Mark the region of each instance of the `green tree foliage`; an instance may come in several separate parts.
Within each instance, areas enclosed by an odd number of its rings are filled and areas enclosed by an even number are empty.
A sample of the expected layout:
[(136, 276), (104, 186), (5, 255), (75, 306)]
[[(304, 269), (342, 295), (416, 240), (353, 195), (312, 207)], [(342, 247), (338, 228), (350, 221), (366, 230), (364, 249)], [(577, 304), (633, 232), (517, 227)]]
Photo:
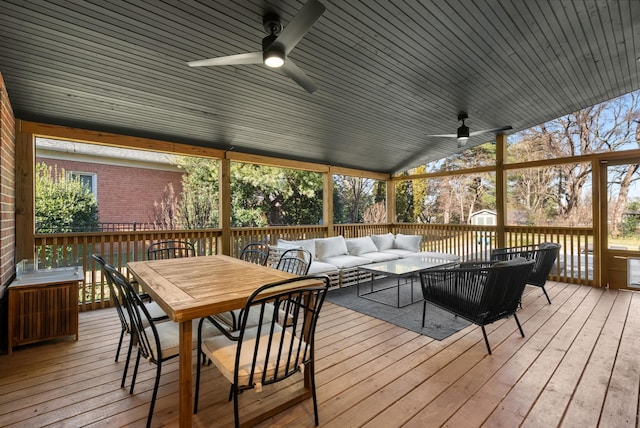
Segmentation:
[(281, 225), (318, 224), (322, 219), (322, 177), (320, 173), (235, 162), (231, 166), (232, 212), (232, 226), (241, 227), (256, 227), (270, 225)]
[(182, 191), (177, 210), (177, 215), (182, 229), (195, 229), (216, 228), (219, 224), (219, 162), (213, 159), (190, 157), (180, 157), (177, 165), (187, 173), (182, 176)]
[(67, 176), (65, 170), (58, 171), (57, 167), (50, 167), (43, 163), (37, 163), (35, 167), (35, 216), (37, 233), (57, 233), (87, 231), (95, 231), (98, 227), (98, 206), (95, 198), (90, 189), (83, 185), (79, 179)]

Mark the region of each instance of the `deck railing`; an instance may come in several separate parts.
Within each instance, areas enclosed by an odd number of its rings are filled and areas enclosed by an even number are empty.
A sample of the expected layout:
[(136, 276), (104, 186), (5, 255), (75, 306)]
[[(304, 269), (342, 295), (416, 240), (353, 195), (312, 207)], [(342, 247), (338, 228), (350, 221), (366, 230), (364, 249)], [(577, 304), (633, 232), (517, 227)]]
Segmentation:
[[(154, 241), (172, 239), (186, 240), (194, 244), (199, 255), (221, 254), (222, 229), (201, 230), (107, 232), (36, 235), (35, 244), (39, 267), (54, 267), (78, 264), (83, 265), (85, 274), (80, 293), (81, 311), (110, 305), (107, 286), (90, 254), (101, 254), (108, 262), (126, 273), (127, 262), (145, 259), (147, 246)], [(333, 235), (342, 235), (346, 238), (388, 233), (418, 234), (423, 236), (422, 250), (457, 254), (464, 260), (484, 260), (489, 258), (491, 249), (496, 247), (496, 227), (492, 226), (426, 224), (347, 224), (333, 226)], [(586, 228), (510, 227), (506, 228), (506, 246), (530, 245), (546, 241), (560, 243), (562, 247), (559, 259), (552, 273), (553, 279), (574, 283), (593, 284), (593, 255), (587, 250), (593, 242), (593, 230)], [(279, 238), (290, 240), (317, 238), (329, 236), (328, 227), (320, 225), (305, 226), (290, 226), (255, 228), (232, 228), (231, 233), (231, 255), (237, 257), (246, 244), (253, 242), (264, 242), (275, 246)]]

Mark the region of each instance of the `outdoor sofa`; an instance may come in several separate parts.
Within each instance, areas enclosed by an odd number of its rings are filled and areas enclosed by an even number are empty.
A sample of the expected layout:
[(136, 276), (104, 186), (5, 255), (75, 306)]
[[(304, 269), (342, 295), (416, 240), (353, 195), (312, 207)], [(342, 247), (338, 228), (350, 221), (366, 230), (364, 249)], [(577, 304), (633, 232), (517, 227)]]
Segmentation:
[(270, 246), (270, 252), (271, 264), (276, 263), (280, 254), (287, 249), (296, 248), (308, 251), (311, 256), (311, 262), (309, 274), (326, 274), (331, 278), (331, 287), (340, 287), (356, 284), (361, 277), (369, 278), (369, 274), (358, 271), (358, 267), (368, 264), (389, 261), (407, 257), (428, 256), (450, 259), (456, 261), (460, 259), (457, 255), (443, 253), (420, 251), (423, 237), (419, 235), (387, 234), (345, 239), (341, 236), (300, 240), (287, 240), (279, 239), (276, 246)]

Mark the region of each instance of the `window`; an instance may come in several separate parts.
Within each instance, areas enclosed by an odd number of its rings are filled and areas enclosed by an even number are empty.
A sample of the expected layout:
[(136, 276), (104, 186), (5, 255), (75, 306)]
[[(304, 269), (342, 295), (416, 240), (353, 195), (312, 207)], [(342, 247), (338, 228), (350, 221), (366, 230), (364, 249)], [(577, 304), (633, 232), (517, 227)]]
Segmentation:
[(93, 194), (97, 201), (97, 174), (95, 173), (82, 172), (72, 171), (67, 172), (69, 178), (75, 179), (79, 179), (83, 186), (89, 189)]

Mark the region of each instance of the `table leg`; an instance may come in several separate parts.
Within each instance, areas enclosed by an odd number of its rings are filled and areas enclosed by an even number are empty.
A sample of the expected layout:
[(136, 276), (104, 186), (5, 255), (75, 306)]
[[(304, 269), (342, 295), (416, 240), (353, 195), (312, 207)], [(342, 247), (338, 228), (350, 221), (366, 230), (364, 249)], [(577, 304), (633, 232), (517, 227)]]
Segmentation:
[(180, 348), (179, 353), (179, 427), (192, 427), (192, 421), (193, 404), (192, 395), (192, 320), (187, 320), (179, 323), (179, 344)]

